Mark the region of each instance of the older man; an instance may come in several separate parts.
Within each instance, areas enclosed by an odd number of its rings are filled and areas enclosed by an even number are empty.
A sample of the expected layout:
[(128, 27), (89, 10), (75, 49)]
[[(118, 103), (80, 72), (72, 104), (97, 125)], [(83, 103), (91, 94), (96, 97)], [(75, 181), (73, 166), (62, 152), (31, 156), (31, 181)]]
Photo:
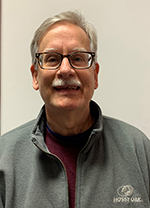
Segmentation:
[(99, 66), (97, 62), (97, 38), (95, 30), (92, 25), (85, 21), (81, 14), (74, 12), (65, 12), (46, 20), (35, 33), (31, 46), (32, 62), (31, 71), (33, 79), (33, 88), (40, 91), (41, 96), (45, 104), (41, 110), (39, 116), (34, 120), (4, 135), (0, 141), (0, 207), (5, 208), (86, 208), (100, 207), (102, 208), (119, 207), (149, 207), (150, 191), (150, 142), (145, 135), (135, 128), (123, 122), (103, 116), (99, 107), (96, 103), (91, 100), (95, 89), (98, 87), (98, 78)]

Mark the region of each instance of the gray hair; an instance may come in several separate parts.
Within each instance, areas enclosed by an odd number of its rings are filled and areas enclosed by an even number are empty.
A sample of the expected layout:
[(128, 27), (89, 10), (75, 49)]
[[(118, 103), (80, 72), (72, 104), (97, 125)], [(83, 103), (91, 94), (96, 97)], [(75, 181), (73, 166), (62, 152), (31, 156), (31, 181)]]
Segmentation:
[(34, 67), (37, 68), (37, 62), (35, 56), (35, 54), (36, 52), (37, 54), (39, 46), (38, 48), (39, 41), (45, 33), (49, 28), (51, 26), (59, 22), (64, 22), (66, 21), (76, 25), (83, 29), (86, 33), (89, 38), (90, 42), (91, 51), (95, 52), (96, 54), (95, 61), (97, 58), (97, 34), (95, 29), (91, 23), (86, 21), (84, 17), (80, 12), (69, 11), (67, 12), (63, 12), (59, 14), (45, 20), (41, 25), (35, 32), (33, 39), (30, 46), (32, 59), (32, 64), (36, 66)]

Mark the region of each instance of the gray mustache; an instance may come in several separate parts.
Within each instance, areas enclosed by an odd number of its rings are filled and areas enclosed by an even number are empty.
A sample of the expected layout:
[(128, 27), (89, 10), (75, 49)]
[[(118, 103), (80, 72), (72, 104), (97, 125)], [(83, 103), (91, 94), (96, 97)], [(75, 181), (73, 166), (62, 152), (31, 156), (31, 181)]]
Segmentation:
[(80, 87), (81, 86), (81, 82), (78, 80), (74, 79), (70, 78), (72, 79), (57, 79), (52, 81), (52, 87), (65, 86), (76, 86)]

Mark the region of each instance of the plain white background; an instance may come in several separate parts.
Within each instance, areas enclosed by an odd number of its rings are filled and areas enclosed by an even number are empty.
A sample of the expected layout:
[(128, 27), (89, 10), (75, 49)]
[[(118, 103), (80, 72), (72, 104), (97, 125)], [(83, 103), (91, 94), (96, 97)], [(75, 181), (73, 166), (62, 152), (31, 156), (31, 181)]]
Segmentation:
[(29, 47), (34, 32), (41, 23), (47, 18), (63, 11), (78, 9), (84, 13), (87, 19), (91, 21), (97, 29), (99, 41), (98, 44), (98, 60), (101, 66), (101, 71), (99, 75), (99, 87), (95, 92), (94, 99), (101, 107), (104, 114), (127, 122), (139, 128), (150, 138), (150, 48), (150, 0), (95, 0), (91, 1), (83, 0), (20, 0), (2, 0), (2, 93), (1, 102), (2, 106), (1, 127), (2, 134), (36, 117), (43, 103), (38, 92), (33, 90), (32, 85), (32, 81), (30, 71), (31, 60)]

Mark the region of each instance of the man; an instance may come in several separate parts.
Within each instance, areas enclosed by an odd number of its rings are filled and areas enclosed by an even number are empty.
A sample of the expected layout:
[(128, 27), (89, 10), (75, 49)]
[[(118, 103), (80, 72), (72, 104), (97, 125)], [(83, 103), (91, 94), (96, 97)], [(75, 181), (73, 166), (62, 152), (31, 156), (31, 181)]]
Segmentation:
[(7, 208), (86, 208), (135, 207), (137, 208), (150, 207), (150, 142), (145, 135), (135, 128), (123, 122), (103, 116), (99, 107), (96, 103), (91, 100), (95, 89), (98, 87), (98, 78), (99, 66), (97, 62), (97, 38), (95, 30), (90, 24), (86, 22), (82, 15), (74, 12), (65, 12), (46, 20), (35, 33), (31, 46), (32, 62), (31, 71), (33, 79), (33, 88), (40, 91), (41, 96), (45, 104), (41, 110), (37, 119), (29, 122), (2, 136), (0, 143), (0, 208)]

